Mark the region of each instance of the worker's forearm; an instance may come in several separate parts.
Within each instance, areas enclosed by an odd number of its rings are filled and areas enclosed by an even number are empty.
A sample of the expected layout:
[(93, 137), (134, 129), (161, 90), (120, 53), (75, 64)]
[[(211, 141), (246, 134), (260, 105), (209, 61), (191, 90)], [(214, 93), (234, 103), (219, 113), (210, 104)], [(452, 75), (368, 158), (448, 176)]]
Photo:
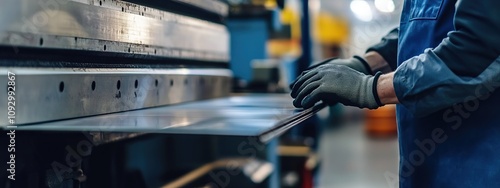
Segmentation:
[(368, 51), (363, 57), (363, 59), (367, 62), (371, 69), (371, 72), (375, 73), (379, 71), (380, 71), (383, 73), (387, 73), (392, 71), (391, 68), (384, 58), (377, 52), (375, 51)]
[(377, 82), (377, 93), (379, 97), (381, 103), (385, 105), (386, 104), (395, 104), (399, 103), (399, 102), (394, 89), (393, 80), (394, 76), (394, 72), (390, 72), (392, 73), (385, 74), (380, 76)]
[(380, 56), (384, 61), (383, 67), (385, 68), (386, 65), (389, 66), (389, 71), (385, 71), (379, 67), (374, 67), (373, 72), (381, 71), (384, 72), (390, 72), (390, 70), (396, 70), (397, 66), (397, 57), (398, 47), (399, 29), (395, 28), (382, 38), (380, 42), (368, 48), (366, 52), (367, 52), (366, 55), (370, 55), (370, 52), (376, 52), (376, 54)]

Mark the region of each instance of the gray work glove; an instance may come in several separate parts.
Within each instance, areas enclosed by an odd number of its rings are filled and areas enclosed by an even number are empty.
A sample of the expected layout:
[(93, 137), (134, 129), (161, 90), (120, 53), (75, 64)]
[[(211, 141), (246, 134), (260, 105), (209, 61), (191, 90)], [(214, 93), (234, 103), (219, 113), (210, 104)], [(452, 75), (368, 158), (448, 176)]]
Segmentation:
[(289, 85), (290, 89), (292, 89), (293, 85), (297, 82), (298, 78), (299, 78), (304, 75), (320, 66), (328, 64), (344, 65), (349, 67), (353, 69), (368, 75), (369, 75), (373, 74), (371, 70), (369, 70), (369, 66), (367, 62), (362, 58), (358, 56), (354, 56), (354, 57), (347, 59), (343, 59), (333, 58), (325, 60), (319, 63), (317, 63), (309, 67), (303, 72), (299, 76), (294, 82)]
[(295, 99), (292, 104), (296, 107), (310, 108), (320, 101), (324, 101), (328, 104), (335, 104), (337, 101), (346, 105), (355, 106), (362, 108), (366, 108), (375, 109), (382, 105), (379, 100), (376, 88), (377, 80), (381, 73), (379, 72), (374, 76), (364, 74), (347, 66), (334, 64), (326, 64), (310, 71), (304, 75), (298, 78), (292, 89), (291, 96)]

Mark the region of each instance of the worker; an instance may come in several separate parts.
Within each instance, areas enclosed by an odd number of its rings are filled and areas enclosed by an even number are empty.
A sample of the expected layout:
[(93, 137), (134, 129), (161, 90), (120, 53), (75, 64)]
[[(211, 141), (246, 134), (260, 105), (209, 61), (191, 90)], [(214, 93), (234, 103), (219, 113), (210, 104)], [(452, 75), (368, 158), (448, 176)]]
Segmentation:
[[(399, 181), (400, 187), (500, 187), (500, 111), (500, 91), (496, 90), (500, 85), (500, 0), (495, 0), (405, 0), (399, 30), (394, 30), (377, 45), (369, 49), (363, 57), (331, 60), (324, 64), (307, 70), (297, 78), (291, 93), (296, 107), (308, 108), (321, 101), (331, 104), (341, 103), (362, 108), (375, 109), (382, 105), (396, 103), (400, 156)], [(393, 72), (387, 71), (392, 68)]]

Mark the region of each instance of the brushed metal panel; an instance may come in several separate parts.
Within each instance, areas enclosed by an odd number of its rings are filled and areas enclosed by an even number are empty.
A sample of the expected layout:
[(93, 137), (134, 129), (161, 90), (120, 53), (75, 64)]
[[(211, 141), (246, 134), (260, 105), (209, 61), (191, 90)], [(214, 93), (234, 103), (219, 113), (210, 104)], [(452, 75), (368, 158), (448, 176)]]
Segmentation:
[[(23, 124), (71, 118), (138, 109), (198, 100), (229, 96), (231, 81), (231, 72), (226, 69), (113, 69), (59, 68), (14, 68), (0, 67), (0, 107), (0, 114), (7, 114), (7, 71), (15, 72), (16, 124)], [(8, 122), (6, 116), (0, 116), (0, 126), (5, 126)]]
[(0, 45), (46, 48), (85, 50), (138, 54), (225, 62), (229, 61), (229, 35), (225, 26), (223, 25), (155, 9), (122, 1), (66, 0), (42, 0), (38, 1), (24, 0), (3, 0), (0, 9)]

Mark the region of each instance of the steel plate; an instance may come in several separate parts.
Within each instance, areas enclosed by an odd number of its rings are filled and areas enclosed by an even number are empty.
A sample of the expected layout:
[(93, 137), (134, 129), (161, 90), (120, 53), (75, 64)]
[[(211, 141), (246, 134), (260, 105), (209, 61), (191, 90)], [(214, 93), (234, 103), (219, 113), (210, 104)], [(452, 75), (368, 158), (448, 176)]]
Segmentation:
[(297, 109), (290, 104), (292, 100), (288, 94), (252, 94), (254, 95), (236, 96), (225, 98), (194, 102), (170, 106), (147, 109), (69, 120), (24, 126), (19, 126), (17, 130), (54, 131), (88, 131), (98, 135), (104, 132), (135, 132), (148, 133), (181, 134), (218, 135), (241, 136), (259, 136), (261, 141), (265, 142), (279, 135), (285, 131), (310, 117), (325, 106), (319, 105), (311, 109), (302, 111)]

